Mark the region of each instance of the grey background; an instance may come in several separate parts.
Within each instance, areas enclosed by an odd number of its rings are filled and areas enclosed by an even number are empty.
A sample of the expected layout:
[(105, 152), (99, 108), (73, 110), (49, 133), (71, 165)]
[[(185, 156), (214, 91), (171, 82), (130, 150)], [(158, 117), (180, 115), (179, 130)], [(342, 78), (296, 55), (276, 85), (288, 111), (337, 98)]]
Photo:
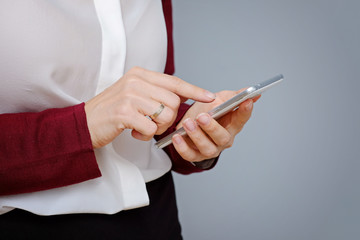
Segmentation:
[(255, 106), (252, 118), (237, 138), (233, 148), (225, 151), (215, 169), (204, 173), (186, 176), (175, 174), (177, 196), (184, 238), (188, 240), (214, 239), (279, 240), (317, 239), (326, 240), (338, 239), (345, 240), (360, 239), (360, 189), (359, 185), (360, 155), (360, 116), (358, 95), (360, 70), (360, 1), (332, 1), (308, 0), (304, 1), (230, 0), (217, 1), (209, 0), (173, 0), (176, 67), (176, 75), (186, 80), (215, 92), (224, 89), (236, 89), (251, 85), (280, 73), (284, 74), (285, 82), (266, 92)]

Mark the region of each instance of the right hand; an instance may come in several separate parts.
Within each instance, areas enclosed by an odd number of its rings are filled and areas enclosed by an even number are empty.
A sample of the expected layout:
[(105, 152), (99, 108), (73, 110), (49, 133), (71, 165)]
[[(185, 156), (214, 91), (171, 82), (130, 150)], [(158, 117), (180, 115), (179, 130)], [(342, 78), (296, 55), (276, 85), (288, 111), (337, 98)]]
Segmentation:
[[(211, 102), (215, 99), (215, 95), (203, 89), (188, 83), (176, 77), (143, 69), (139, 67), (134, 67), (125, 74), (115, 83), (96, 96), (85, 103), (85, 109), (87, 121), (93, 147), (98, 148), (105, 146), (121, 133), (125, 129), (132, 129), (132, 136), (137, 139), (145, 141), (150, 140), (154, 135), (163, 133), (175, 120), (180, 103), (190, 98), (196, 101), (205, 102)], [(159, 107), (161, 103), (166, 107), (164, 109), (158, 117), (152, 120), (147, 117), (153, 114)]]

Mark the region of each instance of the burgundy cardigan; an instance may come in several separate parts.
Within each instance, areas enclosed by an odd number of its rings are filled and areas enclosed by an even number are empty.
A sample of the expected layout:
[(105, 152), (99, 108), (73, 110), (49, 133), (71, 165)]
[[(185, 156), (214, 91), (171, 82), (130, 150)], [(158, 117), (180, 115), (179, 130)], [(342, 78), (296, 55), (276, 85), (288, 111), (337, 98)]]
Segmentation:
[[(92, 146), (84, 109), (84, 103), (78, 105), (64, 108), (50, 109), (36, 113), (0, 114), (0, 195), (7, 195), (38, 191), (74, 184), (101, 176)], [(174, 74), (174, 63), (172, 29), (172, 11), (171, 0), (162, 0), (164, 13), (168, 35), (168, 52), (165, 73)], [(171, 158), (173, 165), (172, 170), (184, 174), (203, 171), (179, 156), (172, 145), (164, 149)], [(173, 132), (175, 127), (189, 107), (182, 103), (175, 123), (163, 135)]]

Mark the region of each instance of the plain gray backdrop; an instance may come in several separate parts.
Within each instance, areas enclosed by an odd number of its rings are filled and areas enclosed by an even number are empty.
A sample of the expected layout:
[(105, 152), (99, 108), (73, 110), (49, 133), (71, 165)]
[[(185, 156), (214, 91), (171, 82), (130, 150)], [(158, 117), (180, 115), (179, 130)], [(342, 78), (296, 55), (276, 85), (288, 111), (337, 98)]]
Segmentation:
[(301, 1), (269, 0), (173, 0), (176, 75), (185, 80), (215, 92), (225, 89), (239, 89), (260, 82), (280, 73), (285, 76), (285, 80), (279, 85), (266, 92), (255, 106), (252, 117), (243, 130), (237, 137), (234, 146), (223, 153), (217, 166), (212, 171), (186, 176), (175, 174), (177, 197), (184, 238), (188, 240), (236, 239), (259, 240), (360, 240), (360, 152), (360, 115), (358, 98), (360, 83), (360, 1), (342, 0), (335, 1), (305, 0)]

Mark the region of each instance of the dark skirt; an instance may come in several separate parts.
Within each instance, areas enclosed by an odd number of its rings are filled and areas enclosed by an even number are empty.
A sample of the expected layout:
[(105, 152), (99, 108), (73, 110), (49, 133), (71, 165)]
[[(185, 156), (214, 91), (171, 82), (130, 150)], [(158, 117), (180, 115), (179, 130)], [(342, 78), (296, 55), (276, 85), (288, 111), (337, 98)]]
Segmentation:
[(49, 239), (53, 240), (58, 239), (118, 239), (125, 240), (129, 239), (133, 240), (140, 239), (173, 240), (177, 240), (182, 239), (181, 234), (181, 229), (178, 217), (173, 179), (171, 171), (160, 178), (151, 182), (146, 184), (150, 200), (150, 205), (145, 207), (131, 210), (122, 211), (116, 214), (111, 215), (101, 214), (72, 214), (49, 216), (39, 216), (20, 209), (16, 209), (0, 216), (0, 238), (5, 240), (12, 239)]

